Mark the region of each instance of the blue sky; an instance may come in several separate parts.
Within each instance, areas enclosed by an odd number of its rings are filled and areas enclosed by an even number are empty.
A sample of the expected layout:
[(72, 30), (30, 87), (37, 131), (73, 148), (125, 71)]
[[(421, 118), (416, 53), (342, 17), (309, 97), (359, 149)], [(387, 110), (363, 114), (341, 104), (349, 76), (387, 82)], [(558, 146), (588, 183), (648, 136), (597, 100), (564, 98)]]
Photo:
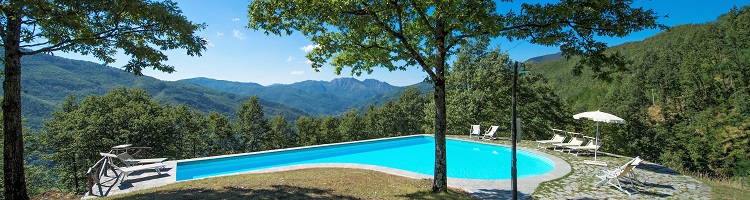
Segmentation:
[[(424, 80), (426, 74), (416, 67), (411, 68), (406, 71), (389, 71), (377, 68), (372, 74), (364, 74), (359, 77), (349, 75), (347, 68), (338, 76), (334, 75), (331, 67), (325, 67), (319, 72), (313, 71), (305, 57), (306, 53), (314, 44), (300, 34), (296, 33), (289, 36), (266, 35), (261, 31), (253, 31), (245, 28), (248, 22), (247, 13), (248, 0), (195, 1), (197, 0), (175, 0), (189, 20), (199, 23), (205, 23), (209, 26), (198, 34), (211, 42), (202, 57), (192, 57), (185, 55), (184, 51), (170, 51), (167, 63), (176, 67), (176, 72), (170, 74), (151, 70), (144, 70), (145, 75), (168, 81), (197, 77), (207, 77), (217, 79), (244, 82), (253, 82), (265, 85), (280, 83), (287, 84), (307, 80), (329, 80), (341, 77), (354, 77), (358, 79), (377, 79), (398, 86), (410, 85)], [(661, 18), (659, 22), (669, 26), (694, 23), (701, 23), (713, 21), (721, 14), (728, 12), (734, 6), (740, 7), (750, 4), (750, 0), (686, 0), (682, 1), (662, 0), (634, 0), (636, 6), (653, 9), (662, 16), (668, 15), (668, 18)], [(508, 53), (512, 59), (522, 61), (534, 57), (558, 52), (560, 48), (535, 45), (522, 41), (509, 42), (503, 39), (496, 39), (492, 42)], [(639, 41), (658, 33), (661, 30), (647, 30), (631, 34), (623, 38), (599, 38), (612, 46), (632, 41)], [(517, 1), (513, 3), (498, 2), (498, 10), (519, 10), (520, 4), (526, 2), (532, 3), (540, 1)], [(101, 63), (93, 57), (64, 53), (57, 53), (58, 56)], [(120, 67), (127, 63), (128, 58), (120, 54), (111, 66)]]

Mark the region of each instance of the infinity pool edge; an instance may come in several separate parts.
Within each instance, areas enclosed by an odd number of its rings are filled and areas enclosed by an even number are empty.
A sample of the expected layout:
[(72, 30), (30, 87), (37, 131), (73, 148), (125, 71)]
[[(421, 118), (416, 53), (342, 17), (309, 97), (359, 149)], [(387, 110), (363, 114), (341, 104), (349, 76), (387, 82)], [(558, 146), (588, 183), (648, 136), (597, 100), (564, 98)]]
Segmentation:
[[(425, 134), (420, 134), (418, 135), (414, 135), (394, 137), (373, 139), (367, 140), (318, 145), (298, 147), (255, 152), (235, 154), (215, 156), (190, 159), (180, 160), (176, 160), (176, 166), (185, 165), (191, 165), (187, 163), (197, 162), (208, 160), (219, 160), (227, 158), (233, 158), (261, 154), (270, 154), (282, 152), (296, 151), (310, 149), (315, 149), (323, 147), (330, 147), (356, 145), (362, 143), (369, 143), (407, 138), (422, 138), (427, 137), (435, 139), (433, 135)], [(542, 161), (545, 161), (554, 168), (546, 173), (522, 178), (538, 178), (559, 170), (568, 171), (562, 175), (566, 175), (570, 170), (570, 165), (561, 159), (543, 152), (533, 149), (518, 147), (519, 154), (523, 154), (530, 155), (537, 158)], [(448, 137), (447, 139), (464, 142), (508, 148), (511, 146), (494, 143), (491, 143), (480, 140), (476, 140)], [(182, 181), (193, 180), (220, 176), (241, 174), (254, 171), (265, 170), (261, 169), (255, 169), (253, 170), (230, 173), (213, 176), (179, 180)], [(483, 179), (461, 178), (453, 178), (456, 179), (481, 180), (503, 180), (501, 179)], [(431, 177), (433, 175), (411, 171), (417, 174), (427, 175)], [(285, 167), (283, 166), (270, 167), (274, 168)], [(361, 164), (360, 165), (366, 166), (370, 164)], [(390, 168), (386, 166), (379, 166), (385, 168)], [(395, 169), (402, 171), (408, 171), (401, 169)]]

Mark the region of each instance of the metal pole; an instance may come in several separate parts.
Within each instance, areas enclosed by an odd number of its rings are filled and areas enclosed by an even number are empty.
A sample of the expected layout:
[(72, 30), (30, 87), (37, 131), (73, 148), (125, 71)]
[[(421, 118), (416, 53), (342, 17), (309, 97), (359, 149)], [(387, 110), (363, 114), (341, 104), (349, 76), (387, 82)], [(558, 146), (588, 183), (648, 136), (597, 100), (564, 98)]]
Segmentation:
[(513, 75), (512, 99), (512, 115), (511, 120), (512, 122), (511, 127), (512, 137), (511, 135), (512, 145), (512, 158), (511, 162), (512, 162), (511, 170), (512, 182), (511, 181), (512, 187), (512, 199), (516, 200), (518, 199), (517, 192), (518, 191), (517, 184), (517, 167), (516, 148), (517, 150), (516, 143), (517, 143), (516, 139), (516, 128), (517, 124), (515, 119), (517, 118), (516, 111), (516, 103), (517, 105), (516, 96), (517, 85), (518, 71), (518, 62), (515, 62), (514, 66)]
[[(598, 131), (599, 123), (597, 120), (596, 125), (596, 133), (595, 146), (599, 145), (598, 144), (598, 134), (599, 136)], [(597, 152), (598, 148), (599, 147), (595, 148), (595, 160), (593, 161), (597, 161)]]

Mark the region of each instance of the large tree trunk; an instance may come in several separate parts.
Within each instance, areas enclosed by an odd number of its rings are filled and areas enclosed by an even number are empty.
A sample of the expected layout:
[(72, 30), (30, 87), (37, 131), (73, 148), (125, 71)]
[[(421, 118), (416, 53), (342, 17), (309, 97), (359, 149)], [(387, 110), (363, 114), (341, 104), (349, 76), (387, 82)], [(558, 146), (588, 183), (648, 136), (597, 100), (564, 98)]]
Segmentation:
[(3, 36), (5, 55), (4, 61), (5, 69), (4, 71), (5, 79), (3, 83), (4, 95), (2, 104), (3, 114), (4, 136), (4, 187), (5, 191), (4, 195), (5, 199), (29, 199), (26, 188), (24, 165), (24, 145), (22, 132), (21, 109), (21, 53), (20, 48), (21, 18), (14, 13), (5, 12), (7, 22), (5, 33)]
[(440, 192), (447, 191), (447, 175), (446, 142), (446, 104), (445, 79), (439, 79), (434, 81), (434, 97), (436, 109), (435, 118), (435, 158), (434, 181), (432, 189), (433, 192)]
[(434, 84), (434, 97), (436, 109), (435, 120), (435, 159), (434, 180), (432, 192), (443, 192), (447, 191), (447, 166), (446, 133), (446, 81), (445, 74), (447, 51), (448, 50), (445, 45), (445, 35), (450, 32), (444, 30), (444, 22), (441, 18), (437, 18), (435, 30), (436, 50), (437, 55), (435, 65), (435, 74), (433, 78)]

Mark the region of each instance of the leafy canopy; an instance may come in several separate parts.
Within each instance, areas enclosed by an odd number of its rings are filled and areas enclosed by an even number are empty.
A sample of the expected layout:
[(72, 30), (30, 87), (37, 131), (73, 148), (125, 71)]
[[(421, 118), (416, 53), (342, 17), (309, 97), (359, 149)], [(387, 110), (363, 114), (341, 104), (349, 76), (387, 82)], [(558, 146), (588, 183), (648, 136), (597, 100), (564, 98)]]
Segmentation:
[[(4, 1), (0, 7), (0, 21), (6, 22), (9, 18), (21, 17), (21, 48), (27, 49), (21, 55), (31, 55), (41, 53), (51, 53), (56, 51), (80, 53), (84, 55), (92, 55), (106, 63), (113, 63), (119, 48), (132, 59), (123, 67), (128, 71), (140, 76), (142, 68), (147, 67), (166, 72), (173, 72), (175, 67), (161, 63), (169, 58), (162, 52), (167, 50), (178, 49), (185, 49), (187, 54), (191, 56), (200, 56), (202, 51), (206, 49), (207, 41), (194, 33), (205, 28), (206, 24), (197, 24), (189, 21), (182, 14), (176, 3), (169, 0), (163, 1), (111, 1), (89, 0), (29, 0), (22, 3)], [(7, 24), (1, 23), (0, 30), (6, 30)], [(7, 14), (16, 14), (11, 17)], [(6, 42), (3, 37), (2, 44)]]
[[(344, 67), (352, 67), (351, 73), (359, 75), (363, 72), (372, 73), (372, 67), (382, 67), (392, 70), (403, 70), (407, 67), (419, 64), (432, 78), (436, 78), (435, 70), (429, 69), (436, 65), (438, 53), (435, 48), (438, 42), (443, 42), (447, 50), (463, 43), (465, 38), (489, 35), (495, 31), (496, 27), (486, 25), (501, 24), (503, 17), (494, 14), (495, 4), (490, 1), (454, 1), (438, 3), (429, 1), (375, 1), (371, 2), (357, 1), (308, 1), (289, 0), (285, 1), (254, 1), (249, 7), (250, 29), (264, 29), (266, 34), (290, 34), (296, 29), (319, 45), (307, 57), (313, 62), (312, 67), (318, 70), (329, 58), (333, 58), (330, 64), (336, 68), (335, 73), (339, 74)], [(446, 35), (446, 41), (439, 41), (429, 35), (442, 34)]]
[[(627, 36), (630, 32), (654, 28), (667, 28), (655, 22), (658, 17), (654, 11), (630, 6), (631, 0), (598, 1), (564, 0), (557, 4), (523, 4), (520, 12), (512, 10), (505, 14), (496, 14), (496, 3), (492, 1), (319, 1), (283, 0), (279, 1), (253, 1), (249, 6), (250, 29), (264, 29), (266, 34), (291, 34), (295, 29), (319, 45), (306, 56), (313, 62), (313, 68), (318, 69), (329, 60), (338, 75), (344, 67), (352, 67), (351, 73), (359, 75), (363, 72), (372, 73), (372, 67), (382, 67), (392, 70), (403, 70), (407, 67), (419, 64), (433, 80), (443, 75), (435, 74), (443, 70), (433, 70), (440, 60), (438, 54), (444, 52), (449, 56), (455, 54), (454, 47), (465, 44), (468, 39), (485, 39), (500, 36), (513, 40), (528, 40), (532, 43), (550, 46), (559, 46), (566, 58), (579, 55), (584, 57), (574, 70), (577, 74), (585, 66), (590, 66), (598, 77), (606, 79), (613, 70), (624, 70), (625, 62), (618, 53), (605, 54), (606, 43), (596, 40), (596, 36), (613, 37)], [(512, 2), (502, 1), (504, 5)]]

